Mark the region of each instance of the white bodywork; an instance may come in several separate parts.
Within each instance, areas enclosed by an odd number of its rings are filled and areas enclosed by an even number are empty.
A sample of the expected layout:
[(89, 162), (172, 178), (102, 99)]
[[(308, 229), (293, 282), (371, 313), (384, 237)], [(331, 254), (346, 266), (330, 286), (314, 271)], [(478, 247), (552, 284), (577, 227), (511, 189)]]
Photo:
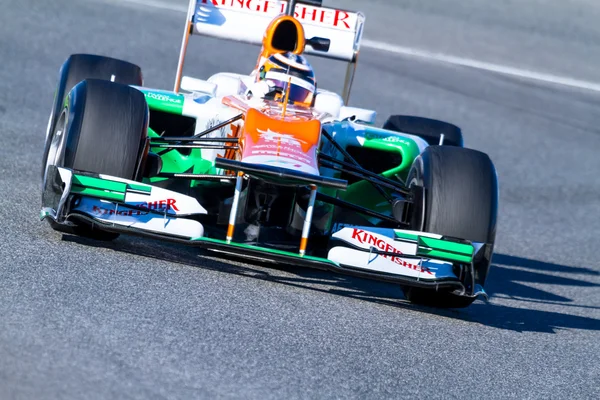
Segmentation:
[[(340, 246), (334, 246), (329, 250), (328, 259), (343, 265), (348, 265), (359, 268), (380, 272), (403, 275), (421, 280), (434, 280), (442, 278), (456, 278), (452, 263), (429, 259), (418, 260), (413, 258), (402, 257), (402, 255), (417, 255), (417, 244), (394, 240), (394, 229), (381, 229), (370, 227), (344, 227), (331, 236), (357, 249)], [(417, 233), (423, 236), (441, 238), (441, 235), (435, 235), (419, 232), (410, 231), (411, 235)], [(395, 256), (378, 254), (377, 251), (398, 254)]]
[[(187, 216), (207, 214), (207, 210), (194, 198), (174, 191), (121, 178), (104, 175), (98, 175), (101, 179), (133, 185), (131, 189), (126, 189), (123, 203), (118, 203), (93, 197), (83, 196), (73, 205), (70, 211), (83, 213), (102, 222), (125, 227), (135, 228), (149, 232), (187, 238), (196, 238), (204, 236), (204, 227), (197, 221), (185, 218)], [(63, 222), (66, 199), (71, 190), (73, 183), (73, 172), (69, 169), (58, 167), (58, 172), (63, 183), (64, 191), (59, 202), (52, 207), (43, 209), (41, 214), (50, 216), (58, 222)], [(135, 189), (143, 186), (143, 190)]]
[[(240, 111), (223, 103), (225, 96), (246, 96), (256, 83), (253, 76), (229, 73), (216, 74), (205, 80), (182, 76), (183, 66), (189, 34), (198, 34), (260, 45), (268, 23), (285, 9), (285, 2), (276, 0), (190, 0), (190, 4), (180, 58), (175, 90), (183, 89), (188, 93), (174, 98), (173, 102), (182, 107), (181, 114), (196, 119), (195, 135), (238, 115)], [(84, 194), (65, 211), (65, 203), (72, 186), (73, 172), (64, 168), (57, 168), (63, 184), (63, 194), (54, 208), (44, 206), (41, 216), (50, 217), (60, 223), (68, 223), (62, 212), (78, 212), (105, 224), (193, 240), (204, 237), (204, 226), (196, 219), (207, 211), (195, 198), (165, 189), (119, 178), (99, 175), (101, 179), (126, 183), (127, 187), (123, 203)], [(305, 53), (348, 62), (348, 70), (343, 96), (327, 90), (318, 90), (313, 111), (322, 124), (347, 120), (375, 124), (376, 111), (347, 106), (348, 99), (363, 30), (364, 16), (360, 13), (299, 4), (296, 9), (296, 18), (302, 23), (308, 39), (316, 37), (327, 39), (331, 42), (328, 51), (319, 51), (307, 46)], [(451, 263), (426, 259), (410, 258), (417, 255), (417, 245), (394, 239), (394, 229), (380, 230), (370, 227), (343, 227), (331, 236), (342, 245), (331, 247), (326, 258), (341, 266), (429, 281), (456, 277)], [(351, 141), (365, 142), (365, 125), (349, 122), (349, 127), (342, 132), (330, 132), (343, 147)], [(299, 254), (303, 257), (310, 230), (317, 189), (311, 184), (311, 194), (306, 213), (301, 217), (304, 222)], [(239, 121), (207, 134), (204, 138), (222, 138), (234, 135), (243, 122)], [(320, 172), (317, 165), (303, 164), (296, 161), (293, 166), (276, 165), (318, 176)], [(229, 224), (235, 223), (242, 177), (238, 175)], [(211, 160), (224, 153), (224, 149), (202, 149), (202, 157)], [(253, 160), (247, 157), (243, 162), (270, 165), (274, 162), (262, 155)], [(264, 132), (271, 137), (276, 137), (279, 144), (296, 139), (286, 139), (285, 132)], [(402, 136), (392, 132), (383, 132), (385, 137), (402, 140)], [(422, 139), (413, 137), (418, 146), (423, 148), (427, 145)], [(158, 91), (146, 91), (148, 97), (163, 95)], [(170, 101), (171, 94), (167, 93), (164, 100)], [(228, 232), (227, 243), (232, 238)], [(263, 101), (257, 96), (255, 101)], [(295, 160), (291, 155), (287, 160)]]
[[(179, 92), (181, 86), (188, 43), (191, 35), (200, 35), (258, 45), (262, 44), (263, 36), (274, 17), (284, 13), (287, 3), (280, 0), (190, 0), (182, 41), (174, 91)], [(303, 51), (307, 54), (348, 62), (342, 99), (347, 103), (349, 98), (362, 36), (365, 18), (362, 13), (336, 9), (297, 4), (294, 17), (302, 24), (307, 39), (319, 38), (329, 40), (328, 50), (316, 50), (308, 43)]]
[[(209, 36), (217, 38), (233, 40), (258, 45), (262, 43), (263, 35), (267, 27), (273, 18), (285, 12), (286, 2), (275, 0), (192, 0), (190, 4), (191, 20), (193, 24), (193, 34)], [(330, 39), (330, 49), (326, 52), (314, 50), (309, 46), (304, 50), (308, 54), (350, 62), (354, 60), (359, 47), (365, 16), (361, 13), (329, 8), (312, 6), (304, 4), (296, 4), (295, 16), (302, 24), (307, 38), (319, 37)]]
[[(243, 94), (246, 89), (251, 88), (254, 84), (254, 77), (247, 75), (231, 73), (217, 73), (206, 80), (185, 76), (182, 79), (181, 89), (191, 94), (197, 104), (214, 104), (213, 98), (220, 99), (226, 96), (231, 95)], [(322, 122), (337, 121), (347, 119), (355, 119), (370, 124), (374, 124), (377, 116), (376, 111), (362, 108), (346, 106), (341, 96), (334, 92), (322, 89), (318, 89), (314, 107), (315, 111), (323, 115)], [(184, 115), (201, 117), (202, 116), (193, 112), (198, 108), (193, 104), (192, 108), (184, 108)], [(188, 102), (185, 103), (189, 106)]]
[(79, 203), (73, 210), (85, 213), (94, 218), (102, 222), (118, 225), (124, 227), (134, 228), (155, 233), (186, 238), (197, 238), (204, 236), (204, 228), (199, 222), (190, 219), (174, 217), (172, 213), (166, 211), (163, 215), (131, 208), (104, 200), (96, 199), (87, 197), (83, 197)]

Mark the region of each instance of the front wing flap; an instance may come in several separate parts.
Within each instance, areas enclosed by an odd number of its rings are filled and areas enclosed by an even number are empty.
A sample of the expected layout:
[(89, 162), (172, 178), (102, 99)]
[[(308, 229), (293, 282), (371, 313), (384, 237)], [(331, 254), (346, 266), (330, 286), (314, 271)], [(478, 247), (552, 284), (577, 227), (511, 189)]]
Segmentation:
[[(78, 173), (65, 168), (50, 167), (43, 194), (42, 203), (41, 219), (50, 218), (59, 224), (70, 225), (70, 219), (79, 216), (91, 218), (95, 224), (102, 226), (117, 226), (184, 238), (201, 237), (204, 233), (203, 226), (193, 217), (208, 213), (194, 198), (172, 191), (142, 183), (109, 176)], [(67, 201), (71, 195), (73, 201)]]
[(485, 294), (482, 287), (475, 282), (475, 264), (486, 257), (489, 244), (472, 242), (431, 233), (397, 229), (354, 226), (346, 226), (333, 233), (328, 254), (328, 260), (350, 267), (390, 274), (401, 274), (411, 286), (425, 282), (436, 284), (443, 282), (453, 282), (461, 284), (456, 294), (474, 297), (479, 294)]
[(48, 218), (59, 224), (68, 225), (78, 220), (93, 224), (106, 231), (146, 236), (215, 250), (257, 260), (320, 268), (418, 287), (453, 289), (463, 295), (474, 295), (474, 291), (465, 289), (465, 277), (458, 272), (457, 266), (470, 267), (486, 245), (447, 238), (435, 234), (396, 229), (351, 226), (342, 226), (332, 235), (326, 257), (303, 256), (298, 253), (205, 237), (204, 228), (197, 217), (208, 212), (194, 198), (158, 187), (114, 177), (79, 173), (65, 168), (50, 167), (43, 194), (41, 219)]

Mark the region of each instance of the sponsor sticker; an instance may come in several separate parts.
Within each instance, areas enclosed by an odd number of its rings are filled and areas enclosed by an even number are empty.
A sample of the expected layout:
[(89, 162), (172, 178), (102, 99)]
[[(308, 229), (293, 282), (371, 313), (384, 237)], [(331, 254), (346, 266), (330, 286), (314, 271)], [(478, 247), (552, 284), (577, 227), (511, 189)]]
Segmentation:
[(101, 217), (116, 215), (119, 216), (139, 216), (146, 215), (149, 213), (139, 210), (125, 209), (119, 210), (114, 208), (110, 208), (101, 207), (94, 204), (91, 211), (95, 215)]
[(151, 90), (140, 88), (140, 89), (144, 94), (147, 102), (150, 109), (156, 109), (178, 114), (181, 114), (184, 104), (184, 96), (179, 94), (171, 93), (165, 91)]
[(194, 238), (203, 236), (203, 227), (199, 222), (184, 218), (175, 218), (173, 214), (163, 215), (151, 213), (149, 210), (163, 209), (169, 208), (174, 210), (176, 208), (186, 209), (186, 204), (185, 199), (181, 199), (181, 205), (176, 205), (175, 199), (168, 199), (155, 201), (144, 203), (140, 202), (134, 203), (129, 203), (130, 207), (134, 204), (138, 207), (145, 206), (148, 210), (140, 209), (133, 209), (124, 204), (117, 204), (103, 200), (87, 197), (83, 197), (79, 203), (73, 209), (85, 213), (102, 221), (106, 221), (116, 225), (131, 227), (150, 232)]
[(368, 140), (374, 140), (376, 139), (381, 140), (387, 142), (398, 143), (409, 144), (411, 143), (395, 134), (392, 134), (388, 135), (371, 132), (365, 132), (364, 137)]
[(306, 142), (292, 135), (275, 132), (270, 129), (265, 130), (257, 129), (259, 135), (257, 143), (248, 142), (243, 151), (243, 159), (247, 162), (259, 162), (284, 167), (297, 169), (314, 174), (318, 171), (316, 162), (313, 156), (315, 151), (314, 146), (308, 154), (303, 151), (302, 146)]
[[(343, 30), (354, 30), (357, 22), (356, 14), (341, 10), (317, 7), (303, 4), (297, 4), (295, 8), (295, 17), (302, 22), (311, 24), (322, 25)], [(267, 16), (276, 16), (285, 12), (286, 8), (286, 3), (278, 0), (201, 0), (197, 3), (201, 6), (211, 6), (223, 9), (228, 9), (263, 14)]]
[[(110, 216), (114, 215), (121, 216), (138, 216), (147, 215), (149, 212), (141, 210), (128, 208), (125, 204), (118, 207), (113, 207), (109, 208), (98, 205), (92, 205), (92, 213), (98, 216)], [(167, 199), (163, 200), (159, 200), (150, 202), (145, 202), (137, 204), (130, 204), (133, 206), (153, 211), (165, 212), (174, 211), (179, 211), (176, 204), (177, 203), (176, 199)]]
[(405, 246), (404, 250), (409, 254), (416, 255), (416, 245), (398, 243), (393, 239), (380, 234), (368, 231), (356, 227), (354, 228), (345, 228), (340, 231), (336, 232), (333, 236), (363, 249), (369, 250), (374, 248), (380, 251), (398, 255), (379, 254), (375, 253), (370, 256), (367, 264), (370, 264), (379, 258), (382, 258), (400, 266), (422, 273), (433, 275), (429, 268), (410, 262), (400, 257), (404, 253), (399, 246)]
[(173, 95), (164, 94), (152, 92), (147, 92), (145, 97), (155, 100), (164, 102), (168, 102), (176, 104), (181, 104), (184, 102), (183, 101), (179, 96)]
[(136, 205), (137, 206), (142, 208), (146, 208), (150, 210), (157, 211), (174, 211), (178, 212), (179, 210), (176, 205), (176, 199), (170, 199), (160, 200), (150, 202), (146, 202)]

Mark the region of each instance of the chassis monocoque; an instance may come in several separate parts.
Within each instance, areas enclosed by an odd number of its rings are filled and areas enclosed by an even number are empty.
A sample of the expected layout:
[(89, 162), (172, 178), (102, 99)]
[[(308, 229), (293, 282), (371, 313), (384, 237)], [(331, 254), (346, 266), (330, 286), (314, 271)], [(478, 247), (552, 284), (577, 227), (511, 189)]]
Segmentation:
[[(235, 24), (239, 9), (192, 0), (174, 92), (143, 87), (141, 68), (127, 62), (101, 56), (79, 54), (70, 56), (62, 67), (47, 132), (43, 164), (42, 219), (47, 219), (55, 230), (106, 240), (113, 239), (122, 233), (142, 235), (278, 263), (315, 267), (399, 283), (410, 301), (442, 307), (464, 307), (483, 294), (494, 245), (498, 195), (496, 172), (490, 158), (482, 152), (464, 148), (460, 128), (440, 121), (408, 116), (391, 116), (382, 129), (374, 126), (375, 112), (346, 106), (355, 58), (349, 58), (349, 73), (344, 97), (321, 89), (313, 108), (308, 109), (261, 99), (250, 99), (244, 94), (253, 77), (222, 72), (205, 81), (181, 76), (188, 36), (194, 29), (218, 37), (206, 10), (219, 14), (221, 29), (225, 20)], [(343, 59), (344, 42), (325, 26), (306, 24), (306, 30), (320, 35), (305, 41), (304, 21), (287, 14), (270, 21), (263, 42), (263, 50), (303, 52), (310, 45), (314, 54)], [(363, 14), (323, 8), (318, 4), (297, 4), (315, 12), (337, 12), (352, 29), (349, 45), (357, 53), (364, 20)], [(264, 24), (257, 20), (255, 25), (264, 31)]]

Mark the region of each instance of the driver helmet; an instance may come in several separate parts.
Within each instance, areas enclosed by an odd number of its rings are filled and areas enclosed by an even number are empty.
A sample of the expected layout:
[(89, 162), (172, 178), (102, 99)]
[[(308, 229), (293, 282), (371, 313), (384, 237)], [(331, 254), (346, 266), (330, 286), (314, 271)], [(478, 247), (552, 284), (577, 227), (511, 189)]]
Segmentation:
[(313, 107), (316, 96), (316, 82), (313, 69), (304, 56), (288, 53), (275, 54), (266, 59), (257, 71), (256, 78), (256, 82), (266, 82), (269, 86), (269, 92), (265, 94), (265, 99), (270, 99), (281, 101), (285, 98), (289, 83), (289, 92), (288, 103), (308, 107)]

